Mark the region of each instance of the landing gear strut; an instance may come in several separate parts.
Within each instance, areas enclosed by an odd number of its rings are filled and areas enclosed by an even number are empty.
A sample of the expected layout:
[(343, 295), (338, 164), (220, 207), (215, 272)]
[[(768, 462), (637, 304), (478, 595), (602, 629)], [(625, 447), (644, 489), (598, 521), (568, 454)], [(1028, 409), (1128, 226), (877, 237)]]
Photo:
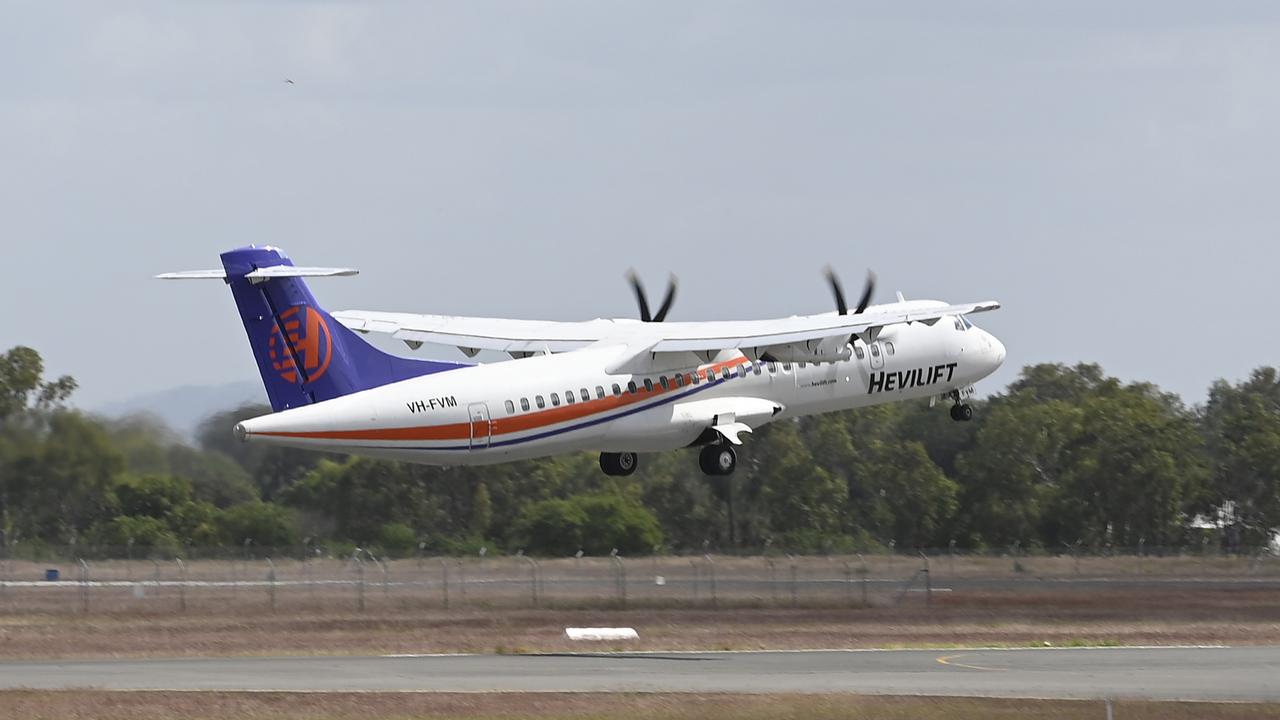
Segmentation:
[(705, 446), (701, 451), (699, 457), (699, 464), (701, 469), (705, 474), (715, 476), (726, 476), (732, 474), (736, 467), (736, 453), (730, 445), (722, 443)]
[(638, 465), (638, 460), (636, 454), (632, 452), (612, 453), (600, 453), (599, 462), (602, 471), (608, 476), (628, 476), (634, 473)]

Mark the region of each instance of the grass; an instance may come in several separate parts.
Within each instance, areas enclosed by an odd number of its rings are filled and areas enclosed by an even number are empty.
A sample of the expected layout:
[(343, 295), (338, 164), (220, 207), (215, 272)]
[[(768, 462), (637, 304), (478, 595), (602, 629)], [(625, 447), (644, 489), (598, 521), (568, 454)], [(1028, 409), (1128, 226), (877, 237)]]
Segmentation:
[[(1205, 589), (1152, 595), (1135, 591), (1076, 593), (954, 593), (939, 597), (932, 607), (671, 609), (595, 610), (529, 609), (443, 609), (410, 605), (372, 607), (362, 614), (340, 606), (273, 612), (233, 605), (193, 605), (184, 613), (103, 612), (85, 616), (41, 613), (26, 607), (7, 613), (0, 602), (0, 658), (63, 658), (169, 656), (371, 654), (445, 652), (505, 653), (608, 649), (629, 650), (752, 650), (848, 647), (960, 647), (1215, 644), (1280, 644), (1280, 609), (1273, 590)], [(571, 642), (563, 635), (565, 626), (630, 626), (639, 631), (639, 641), (595, 645)]]
[[(281, 693), (157, 692), (115, 693), (92, 691), (0, 691), (0, 717), (22, 720), (213, 720), (363, 720), (370, 717), (403, 719), (490, 718), (496, 719), (549, 718), (664, 718), (697, 720), (828, 720), (936, 720), (1018, 719), (1025, 720), (1099, 720), (1106, 716), (1102, 701), (1044, 700), (827, 695), (614, 694), (546, 694), (500, 693), (494, 694), (346, 693), (295, 694)], [(1179, 720), (1229, 718), (1280, 718), (1280, 705), (1115, 701), (1114, 709), (1116, 720)]]

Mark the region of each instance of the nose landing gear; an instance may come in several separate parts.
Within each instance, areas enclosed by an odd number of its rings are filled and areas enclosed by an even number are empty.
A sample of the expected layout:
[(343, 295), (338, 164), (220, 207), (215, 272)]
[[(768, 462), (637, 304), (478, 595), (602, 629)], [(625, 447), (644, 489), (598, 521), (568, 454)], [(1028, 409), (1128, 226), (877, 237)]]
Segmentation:
[(638, 465), (638, 460), (635, 452), (610, 453), (600, 453), (599, 462), (602, 471), (608, 476), (628, 476), (634, 473)]
[(736, 467), (736, 453), (730, 445), (724, 442), (705, 446), (699, 454), (699, 466), (705, 474), (715, 476), (726, 476), (732, 474)]

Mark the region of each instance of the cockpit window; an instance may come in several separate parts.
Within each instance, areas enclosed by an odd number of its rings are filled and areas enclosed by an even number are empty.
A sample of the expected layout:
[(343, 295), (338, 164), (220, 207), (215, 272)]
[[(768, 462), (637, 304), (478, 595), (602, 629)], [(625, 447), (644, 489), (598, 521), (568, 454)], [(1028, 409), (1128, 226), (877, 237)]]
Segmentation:
[(961, 316), (961, 319), (966, 329), (971, 329), (975, 326), (967, 318), (966, 316)]
[(954, 329), (958, 331), (963, 331), (965, 328), (962, 319), (958, 316), (954, 318)]

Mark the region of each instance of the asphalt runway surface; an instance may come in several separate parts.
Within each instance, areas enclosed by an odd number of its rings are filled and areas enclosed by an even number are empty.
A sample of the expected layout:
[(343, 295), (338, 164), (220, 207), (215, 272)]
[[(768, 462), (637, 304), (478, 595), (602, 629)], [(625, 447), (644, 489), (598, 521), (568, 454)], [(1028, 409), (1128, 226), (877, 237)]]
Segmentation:
[(323, 692), (327, 691), (554, 692), (847, 693), (1058, 698), (1142, 698), (1172, 700), (1231, 700), (1280, 701), (1280, 646), (960, 650), (828, 650), (788, 652), (628, 653), (513, 655), (446, 655), (351, 657), (232, 658), (0, 662), (0, 689), (64, 689)]

